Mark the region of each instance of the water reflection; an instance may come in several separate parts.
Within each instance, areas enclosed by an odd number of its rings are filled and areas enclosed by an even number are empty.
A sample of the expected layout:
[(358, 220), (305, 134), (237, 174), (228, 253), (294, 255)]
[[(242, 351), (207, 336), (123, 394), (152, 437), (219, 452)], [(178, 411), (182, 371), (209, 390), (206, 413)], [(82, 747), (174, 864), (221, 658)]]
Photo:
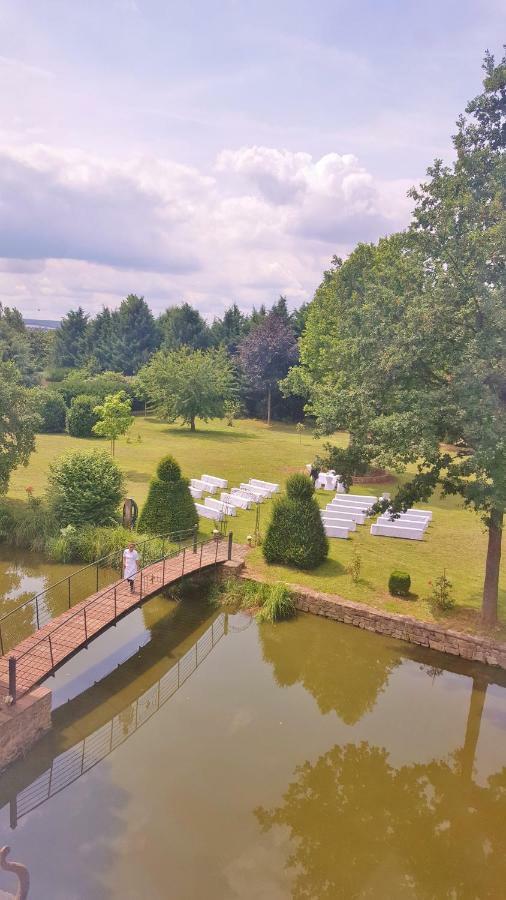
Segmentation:
[(364, 742), (358, 745), (350, 744), (336, 745), (314, 763), (306, 762), (298, 767), (280, 805), (272, 809), (257, 808), (256, 815), (264, 832), (280, 825), (288, 829), (293, 847), (286, 864), (293, 878), (292, 896), (296, 899), (315, 898), (333, 900), (337, 898), (426, 898), (473, 900), (478, 897), (497, 900), (502, 894), (506, 876), (504, 825), (506, 817), (506, 768), (490, 778), (485, 786), (478, 786), (462, 776), (460, 760), (455, 758), (393, 768), (386, 750)]
[(333, 710), (348, 726), (356, 723), (375, 706), (379, 694), (385, 689), (390, 673), (403, 661), (398, 643), (380, 639), (376, 635), (349, 627), (333, 627), (335, 623), (327, 623), (332, 630), (332, 642), (318, 617), (306, 617), (302, 629), (297, 621), (286, 623), (283, 629), (265, 628), (260, 630), (264, 660), (272, 665), (275, 678), (279, 686), (289, 686), (299, 682), (310, 692), (317, 702), (320, 710), (324, 714)]

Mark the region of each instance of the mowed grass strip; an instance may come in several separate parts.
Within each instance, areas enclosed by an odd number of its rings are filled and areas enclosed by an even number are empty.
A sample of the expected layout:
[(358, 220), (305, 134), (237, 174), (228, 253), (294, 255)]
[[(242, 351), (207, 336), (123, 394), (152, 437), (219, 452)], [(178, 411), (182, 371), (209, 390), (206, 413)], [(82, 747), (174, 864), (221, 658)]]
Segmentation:
[[(313, 572), (307, 573), (286, 567), (266, 566), (259, 547), (252, 551), (248, 562), (268, 581), (278, 580), (304, 585), (394, 611), (407, 613), (426, 620), (434, 618), (426, 599), (432, 590), (430, 584), (444, 569), (453, 584), (459, 610), (443, 620), (461, 628), (476, 628), (481, 598), (487, 541), (487, 535), (478, 516), (465, 510), (457, 498), (442, 498), (436, 494), (428, 504), (434, 511), (434, 520), (422, 542), (370, 536), (368, 525), (358, 527), (348, 541), (331, 539), (329, 560)], [(128, 443), (123, 439), (116, 444), (116, 460), (125, 473), (128, 494), (141, 506), (146, 498), (149, 482), (161, 457), (169, 452), (176, 457), (186, 478), (197, 477), (205, 473), (227, 478), (231, 487), (252, 477), (278, 482), (283, 486), (288, 475), (299, 470), (321, 450), (325, 440), (315, 440), (308, 432), (298, 436), (294, 426), (275, 423), (270, 429), (261, 421), (239, 420), (230, 428), (220, 421), (199, 424), (196, 433), (150, 418), (136, 417)], [(32, 486), (35, 495), (41, 495), (46, 487), (49, 464), (64, 452), (73, 449), (107, 449), (107, 442), (72, 438), (67, 435), (38, 435), (36, 449), (27, 468), (17, 469), (11, 480), (9, 497), (25, 500), (27, 486)], [(412, 596), (408, 601), (393, 599), (387, 592), (388, 577), (393, 569), (404, 569), (411, 574)], [(254, 532), (256, 511), (240, 511), (228, 521), (236, 540), (243, 541)], [(361, 576), (356, 585), (347, 573), (354, 547), (361, 555)], [(396, 486), (392, 485), (358, 485), (351, 491), (360, 494), (379, 494), (384, 488), (394, 494)], [(500, 612), (502, 620), (506, 622), (506, 573), (503, 565), (500, 586)], [(272, 503), (268, 500), (260, 506), (260, 529), (265, 533)], [(214, 526), (212, 520), (200, 520), (202, 534), (209, 534)], [(324, 507), (333, 494), (319, 490), (318, 501)], [(331, 440), (345, 446), (347, 437), (338, 433)]]

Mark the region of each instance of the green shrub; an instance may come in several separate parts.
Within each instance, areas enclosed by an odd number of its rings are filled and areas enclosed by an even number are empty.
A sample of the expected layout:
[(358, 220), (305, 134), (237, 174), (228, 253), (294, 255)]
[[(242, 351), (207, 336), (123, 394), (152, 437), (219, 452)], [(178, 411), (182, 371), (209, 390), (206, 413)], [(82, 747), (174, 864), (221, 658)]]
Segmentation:
[(0, 540), (5, 540), (11, 537), (14, 525), (14, 521), (12, 513), (9, 507), (5, 502), (0, 502)]
[(95, 400), (95, 404), (102, 402), (107, 396), (124, 390), (129, 397), (134, 396), (134, 384), (133, 379), (127, 377), (120, 373), (109, 371), (93, 375), (88, 370), (72, 370), (67, 372), (63, 380), (60, 379), (57, 389), (69, 407), (73, 399), (79, 396), (92, 396)]
[(174, 457), (166, 456), (160, 462), (157, 469), (157, 474), (151, 481), (147, 499), (139, 517), (138, 526), (139, 531), (155, 534), (163, 534), (190, 529), (198, 523), (198, 517), (195, 505), (189, 489), (188, 480), (182, 477), (180, 468)]
[(296, 611), (292, 593), (286, 585), (279, 583), (269, 587), (266, 597), (256, 617), (258, 622), (275, 622), (285, 620), (294, 616)]
[(43, 390), (38, 392), (38, 412), (41, 418), (40, 432), (44, 433), (60, 433), (65, 432), (67, 412), (67, 408), (61, 394), (55, 391)]
[(57, 528), (54, 518), (46, 502), (41, 498), (29, 497), (28, 501), (17, 504), (13, 504), (9, 512), (11, 520), (11, 530), (6, 536), (8, 543), (16, 547), (33, 551), (40, 552), (45, 551), (46, 543), (55, 532)]
[(79, 527), (87, 525), (104, 525), (117, 522), (117, 510), (124, 493), (124, 481), (122, 472), (107, 452), (97, 450), (90, 452), (79, 451), (66, 454), (49, 466), (48, 489), (48, 497), (50, 508), (59, 527), (63, 527), (70, 524)]
[(71, 406), (67, 413), (66, 424), (67, 431), (71, 436), (83, 438), (94, 437), (93, 428), (99, 418), (98, 414), (94, 411), (99, 402), (99, 398), (86, 395), (76, 396), (72, 401)]
[(411, 583), (411, 579), (409, 574), (403, 571), (395, 570), (390, 574), (388, 585), (389, 591), (391, 595), (405, 597), (409, 595)]
[(434, 612), (443, 611), (447, 611), (451, 609), (455, 606), (455, 600), (451, 593), (453, 585), (446, 576), (446, 571), (444, 570), (441, 576), (438, 577), (432, 585), (432, 593), (429, 602)]
[(328, 554), (328, 541), (325, 534), (318, 505), (313, 495), (314, 489), (311, 479), (304, 475), (294, 474), (287, 480), (286, 495), (275, 500), (271, 519), (262, 547), (265, 560), (271, 564), (287, 564), (303, 569), (312, 569), (322, 563)]

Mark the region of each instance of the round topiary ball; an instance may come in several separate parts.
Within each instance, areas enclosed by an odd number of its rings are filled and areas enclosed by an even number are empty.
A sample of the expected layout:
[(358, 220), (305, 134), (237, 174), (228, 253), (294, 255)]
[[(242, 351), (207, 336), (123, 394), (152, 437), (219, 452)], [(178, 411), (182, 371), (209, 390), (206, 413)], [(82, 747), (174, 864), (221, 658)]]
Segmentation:
[(299, 500), (308, 500), (314, 495), (314, 486), (312, 480), (307, 476), (300, 473), (292, 474), (287, 480), (286, 485), (286, 494), (290, 499)]
[(161, 481), (175, 483), (181, 480), (181, 469), (174, 457), (168, 455), (161, 459), (157, 468), (157, 476)]

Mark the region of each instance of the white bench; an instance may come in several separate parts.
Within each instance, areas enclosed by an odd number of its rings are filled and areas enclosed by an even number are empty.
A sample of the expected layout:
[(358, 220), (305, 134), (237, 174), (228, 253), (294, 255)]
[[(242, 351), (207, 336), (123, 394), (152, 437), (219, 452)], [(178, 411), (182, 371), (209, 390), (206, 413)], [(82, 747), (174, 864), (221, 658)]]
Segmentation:
[(333, 491), (336, 489), (337, 481), (337, 476), (331, 472), (321, 472), (317, 479), (317, 487), (326, 490)]
[(202, 517), (214, 520), (219, 522), (223, 521), (224, 516), (222, 511), (212, 508), (202, 504), (197, 503), (195, 506), (199, 517)]
[(433, 514), (432, 510), (428, 510), (414, 509), (415, 508), (406, 510), (406, 515), (409, 515), (413, 517), (425, 517), (432, 521)]
[(201, 480), (215, 485), (220, 488), (226, 489), (228, 485), (228, 481), (224, 479), (204, 474), (201, 476)]
[(374, 498), (365, 499), (352, 497), (349, 495), (336, 495), (330, 503), (337, 503), (341, 505), (347, 505), (367, 511), (370, 510), (376, 501)]
[(390, 515), (385, 514), (378, 517), (377, 522), (391, 524), (404, 524), (410, 527), (421, 527), (425, 531), (430, 523), (430, 519), (423, 519), (420, 517), (414, 517), (401, 515), (399, 518), (392, 519)]
[(224, 515), (230, 516), (234, 516), (237, 514), (237, 510), (233, 505), (224, 503), (223, 501), (209, 497), (205, 497), (204, 506), (214, 509), (222, 511)]
[(362, 502), (353, 503), (349, 502), (344, 502), (340, 500), (333, 499), (328, 505), (329, 507), (338, 506), (342, 508), (348, 508), (352, 510), (363, 512), (365, 514), (369, 515), (370, 513), (371, 506), (368, 505)]
[(247, 491), (241, 488), (232, 488), (230, 492), (233, 496), (238, 496), (251, 502), (252, 503), (261, 503), (266, 497), (258, 495), (252, 493), (251, 491)]
[(366, 518), (366, 514), (360, 511), (350, 510), (349, 508), (335, 507), (327, 507), (325, 513), (329, 512), (334, 513), (332, 512), (338, 513), (339, 516), (353, 520), (357, 524), (361, 525), (365, 524)]
[(326, 523), (324, 523), (324, 530), (327, 537), (341, 538), (346, 539), (349, 535), (349, 530), (347, 527), (343, 526)]
[(424, 535), (424, 531), (422, 527), (410, 527), (406, 525), (398, 525), (390, 523), (379, 523), (372, 524), (370, 530), (371, 535), (392, 537), (397, 538), (402, 538), (414, 540), (422, 540)]
[(336, 500), (348, 502), (362, 503), (363, 502), (367, 503), (371, 505), (376, 502), (378, 498), (376, 496), (368, 495), (360, 495), (348, 493), (343, 495), (341, 494), (336, 495)]
[(202, 496), (203, 491), (200, 489), (194, 488), (194, 487), (190, 485), (190, 490), (191, 496), (195, 499), (200, 499)]
[(272, 492), (264, 488), (257, 487), (252, 485), (248, 483), (240, 483), (240, 489), (248, 492), (255, 496), (265, 499), (270, 498)]
[(221, 501), (229, 504), (241, 509), (250, 509), (252, 505), (253, 501), (242, 497), (237, 494), (222, 492), (220, 497)]
[(266, 481), (251, 478), (249, 483), (253, 486), (258, 486), (256, 487), (264, 488), (269, 490), (273, 493), (279, 492), (280, 488), (279, 484), (275, 483), (271, 483)]
[(321, 518), (324, 523), (340, 525), (346, 527), (351, 531), (356, 531), (357, 524), (354, 520), (339, 513), (337, 513), (322, 511)]
[(190, 486), (198, 490), (213, 494), (217, 492), (218, 486), (210, 483), (209, 482), (205, 482), (199, 479), (191, 479)]

